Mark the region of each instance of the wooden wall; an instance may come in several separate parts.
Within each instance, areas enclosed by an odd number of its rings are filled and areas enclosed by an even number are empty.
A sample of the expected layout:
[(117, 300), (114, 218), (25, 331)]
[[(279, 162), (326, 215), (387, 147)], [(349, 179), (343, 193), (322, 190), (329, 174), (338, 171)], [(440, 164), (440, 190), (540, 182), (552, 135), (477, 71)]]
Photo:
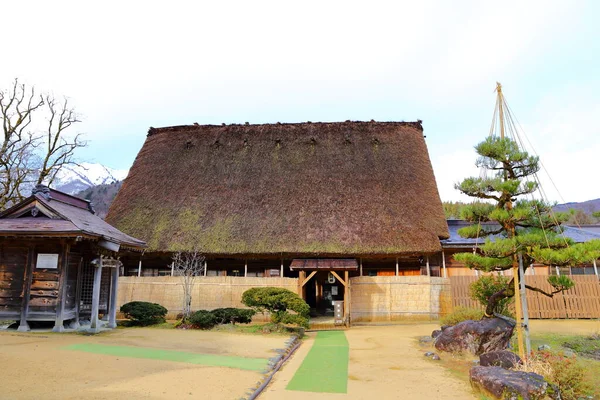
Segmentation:
[(0, 315), (19, 317), (22, 304), (22, 295), (24, 283), (24, 271), (28, 261), (28, 248), (23, 246), (9, 245), (4, 245), (0, 244)]

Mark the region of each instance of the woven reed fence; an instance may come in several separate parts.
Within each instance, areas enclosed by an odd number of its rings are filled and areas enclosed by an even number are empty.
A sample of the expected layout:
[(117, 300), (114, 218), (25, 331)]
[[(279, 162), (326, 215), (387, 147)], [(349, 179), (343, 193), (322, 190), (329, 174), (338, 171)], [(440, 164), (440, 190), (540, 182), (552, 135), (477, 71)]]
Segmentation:
[[(227, 277), (199, 277), (195, 279), (192, 291), (192, 310), (211, 310), (216, 308), (231, 307), (243, 308), (244, 306), (241, 302), (242, 292), (254, 287), (282, 287), (297, 293), (298, 282), (296, 278)], [(178, 277), (146, 277), (128, 276), (119, 278), (117, 303), (119, 308), (122, 304), (132, 301), (146, 301), (160, 304), (169, 310), (169, 316), (174, 316), (183, 310), (183, 294), (182, 279)]]
[[(600, 318), (600, 282), (596, 276), (584, 275), (575, 275), (570, 277), (575, 281), (575, 287), (563, 293), (556, 294), (551, 298), (527, 289), (527, 301), (530, 318), (539, 319), (555, 319)], [(481, 308), (478, 302), (474, 301), (469, 294), (469, 285), (479, 278), (474, 276), (456, 276), (450, 278), (452, 290), (452, 303), (453, 307), (459, 306)], [(551, 288), (547, 281), (547, 276), (526, 276), (526, 284), (537, 287), (549, 292)]]

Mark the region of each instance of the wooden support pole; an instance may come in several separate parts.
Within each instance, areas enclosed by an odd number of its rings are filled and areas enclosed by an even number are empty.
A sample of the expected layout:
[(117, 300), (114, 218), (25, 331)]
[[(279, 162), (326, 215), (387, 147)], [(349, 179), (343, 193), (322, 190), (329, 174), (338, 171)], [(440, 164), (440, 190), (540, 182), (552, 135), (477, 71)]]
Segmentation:
[(119, 272), (119, 268), (117, 263), (111, 270), (111, 274), (110, 297), (109, 320), (108, 327), (113, 329), (117, 327), (116, 319), (117, 305), (118, 284)]
[(596, 259), (594, 259), (593, 262), (594, 274), (595, 272), (596, 277), (598, 277), (598, 271)]
[(283, 277), (284, 275), (284, 270), (283, 259), (281, 259), (280, 270), (280, 277)]
[(248, 270), (247, 261), (248, 260), (245, 260), (244, 271), (244, 277), (247, 277)]
[(395, 276), (399, 276), (399, 262), (398, 257), (396, 257), (395, 270)]
[(306, 272), (304, 271), (299, 271), (298, 286), (298, 295), (304, 299), (304, 291), (303, 286), (304, 288), (304, 282), (306, 274)]
[(142, 262), (141, 257), (138, 264), (138, 277), (140, 277), (142, 272)]
[(30, 330), (30, 328), (27, 322), (28, 312), (29, 308), (30, 292), (32, 281), (33, 269), (36, 261), (34, 260), (35, 254), (35, 249), (33, 246), (28, 249), (28, 253), (27, 262), (25, 266), (25, 275), (23, 283), (23, 296), (21, 309), (20, 322), (17, 331), (22, 332), (26, 332)]
[(92, 296), (91, 324), (90, 329), (94, 333), (99, 332), (98, 317), (99, 307), (100, 291), (102, 271), (102, 257), (100, 257), (98, 265), (95, 266)]
[(207, 260), (205, 260), (204, 276), (206, 277), (207, 276), (207, 272), (208, 268)]
[(60, 259), (59, 285), (59, 289), (56, 308), (56, 313), (55, 324), (52, 330), (54, 332), (64, 332), (64, 312), (67, 288), (67, 283), (70, 245), (66, 243), (63, 243)]
[(362, 259), (363, 258), (359, 259), (359, 263), (360, 267), (359, 272), (360, 270), (360, 276), (363, 276), (363, 268)]
[(349, 272), (346, 270), (344, 273), (344, 283), (343, 281), (344, 287), (344, 320), (346, 324), (346, 326), (350, 327), (350, 311), (351, 303), (349, 283)]
[(448, 277), (446, 267), (446, 263), (444, 250), (442, 250), (442, 256), (443, 274), (444, 278), (446, 278)]
[(174, 276), (174, 262), (171, 262), (171, 276)]
[(560, 276), (560, 270), (558, 266), (554, 267), (556, 268), (556, 272), (557, 276)]
[(79, 318), (80, 320), (80, 313), (82, 285), (82, 281), (83, 257), (80, 257), (78, 264), (77, 271), (76, 287), (75, 304), (75, 317), (74, 321), (70, 327), (74, 329), (79, 329), (80, 325)]
[(426, 264), (427, 276), (431, 277), (431, 273), (429, 260), (429, 256), (427, 256), (426, 259)]

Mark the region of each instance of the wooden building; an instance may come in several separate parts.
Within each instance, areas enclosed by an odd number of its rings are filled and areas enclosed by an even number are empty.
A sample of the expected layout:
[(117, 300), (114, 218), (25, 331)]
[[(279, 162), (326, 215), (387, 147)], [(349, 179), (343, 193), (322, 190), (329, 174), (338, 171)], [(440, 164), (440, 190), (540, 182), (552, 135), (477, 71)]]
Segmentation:
[(125, 251), (141, 252), (145, 246), (144, 242), (122, 233), (95, 215), (89, 202), (49, 188), (39, 184), (27, 199), (0, 213), (0, 319), (20, 321), (18, 330), (29, 331), (28, 321), (54, 321), (54, 331), (63, 331), (65, 322), (72, 328), (78, 328), (80, 315), (90, 317), (92, 330), (99, 329), (98, 316), (100, 312), (109, 318), (109, 327), (116, 327), (116, 294), (119, 271), (121, 264), (117, 257)]
[(126, 275), (170, 275), (172, 252), (198, 250), (207, 257), (207, 276), (274, 276), (299, 277), (307, 300), (314, 308), (333, 299), (343, 300), (348, 276), (369, 275), (413, 275), (430, 274), (438, 266), (428, 265), (429, 258), (441, 252), (440, 240), (448, 237), (446, 222), (420, 122), (348, 122), (246, 125), (195, 125), (152, 128), (107, 216), (107, 221), (123, 231), (145, 240), (149, 245), (143, 256), (123, 257)]

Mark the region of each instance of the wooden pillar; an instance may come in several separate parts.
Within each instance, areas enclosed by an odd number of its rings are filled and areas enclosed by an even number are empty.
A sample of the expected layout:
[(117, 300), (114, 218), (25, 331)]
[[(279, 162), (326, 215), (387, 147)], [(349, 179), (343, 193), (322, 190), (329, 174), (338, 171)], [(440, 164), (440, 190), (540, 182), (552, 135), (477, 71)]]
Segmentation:
[(63, 244), (61, 254), (60, 261), (59, 286), (59, 291), (57, 299), (55, 324), (52, 331), (55, 332), (64, 332), (64, 313), (65, 303), (67, 288), (68, 266), (69, 262), (68, 262), (70, 246), (69, 244)]
[(598, 272), (596, 259), (594, 259), (593, 262), (594, 274), (595, 272), (596, 277), (598, 277)]
[(298, 286), (298, 295), (302, 298), (304, 299), (304, 281), (306, 276), (306, 272), (302, 270), (303, 271), (299, 271)]
[(359, 259), (360, 267), (360, 276), (363, 276), (363, 268), (362, 259), (363, 258)]
[(398, 257), (396, 257), (395, 270), (395, 276), (399, 276), (399, 262)]
[(283, 259), (281, 259), (280, 270), (280, 277), (283, 277), (284, 275), (284, 270)]
[(35, 254), (35, 249), (33, 246), (28, 249), (28, 254), (27, 261), (25, 267), (25, 274), (23, 282), (23, 296), (21, 310), (20, 321), (19, 326), (17, 330), (20, 332), (26, 332), (30, 330), (27, 320), (29, 307), (30, 292), (32, 281), (33, 269), (36, 261), (34, 260)]
[(140, 258), (138, 265), (138, 277), (142, 276), (141, 275), (142, 269), (142, 259)]
[(244, 277), (247, 277), (248, 268), (247, 264), (247, 260), (245, 260), (244, 271)]
[(449, 277), (447, 275), (446, 265), (445, 256), (444, 250), (442, 250), (442, 256), (443, 274), (444, 278), (445, 278)]
[(429, 260), (429, 256), (427, 256), (426, 259), (426, 264), (427, 276), (431, 277), (431, 273)]
[(346, 326), (350, 327), (350, 315), (351, 301), (351, 297), (349, 283), (349, 272), (346, 270), (344, 273), (344, 312), (344, 319), (346, 322)]
[(560, 276), (560, 271), (558, 266), (554, 267), (556, 268), (556, 272), (557, 276)]
[(171, 276), (174, 276), (174, 262), (172, 262), (171, 265)]
[(119, 272), (118, 262), (111, 270), (111, 277), (110, 306), (108, 314), (109, 314), (109, 320), (108, 327), (113, 329), (117, 327), (116, 319), (117, 305), (118, 284)]
[(73, 329), (79, 329), (80, 325), (79, 318), (80, 320), (80, 305), (81, 301), (82, 281), (82, 271), (83, 257), (81, 257), (78, 264), (77, 271), (76, 289), (75, 302), (75, 317), (73, 322), (70, 327)]
[(98, 265), (95, 265), (92, 297), (91, 323), (90, 330), (94, 333), (99, 332), (98, 316), (99, 308), (100, 291), (102, 271), (102, 259), (100, 256)]
[(207, 271), (208, 267), (207, 260), (205, 260), (204, 276), (206, 277), (207, 275)]

